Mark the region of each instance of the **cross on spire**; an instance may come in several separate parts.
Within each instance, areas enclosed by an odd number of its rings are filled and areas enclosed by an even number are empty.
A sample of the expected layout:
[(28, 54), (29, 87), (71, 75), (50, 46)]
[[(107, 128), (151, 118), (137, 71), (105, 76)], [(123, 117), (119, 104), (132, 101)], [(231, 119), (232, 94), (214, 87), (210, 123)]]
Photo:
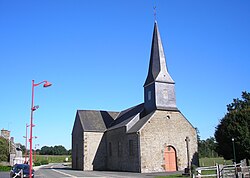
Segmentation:
[(156, 6), (152, 7), (154, 8), (154, 19), (156, 22)]

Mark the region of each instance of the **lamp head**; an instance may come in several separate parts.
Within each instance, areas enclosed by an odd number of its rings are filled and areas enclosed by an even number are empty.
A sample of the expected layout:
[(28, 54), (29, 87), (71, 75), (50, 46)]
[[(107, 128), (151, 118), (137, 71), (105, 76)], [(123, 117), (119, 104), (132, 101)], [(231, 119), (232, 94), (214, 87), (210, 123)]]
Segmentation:
[(45, 81), (45, 85), (44, 83), (43, 87), (48, 87), (52, 85), (53, 84), (47, 81)]

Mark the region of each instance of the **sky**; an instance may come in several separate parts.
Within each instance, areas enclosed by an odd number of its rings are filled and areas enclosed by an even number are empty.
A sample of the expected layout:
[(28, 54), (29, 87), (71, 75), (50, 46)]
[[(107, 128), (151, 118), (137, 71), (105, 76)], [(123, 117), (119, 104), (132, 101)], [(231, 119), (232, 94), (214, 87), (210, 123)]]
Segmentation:
[(34, 122), (33, 135), (37, 137), (32, 144), (39, 144), (39, 148), (46, 146), (62, 145), (69, 149), (71, 148), (71, 134), (77, 109), (95, 110), (120, 111), (143, 102), (143, 85), (147, 75), (149, 62), (154, 20), (154, 6), (156, 6), (156, 17), (164, 49), (169, 72), (176, 84), (177, 107), (181, 111), (194, 127), (198, 128), (201, 139), (205, 139), (214, 135), (215, 128), (226, 113), (226, 105), (231, 103), (234, 98), (240, 98), (242, 91), (250, 91), (250, 0), (244, 0), (118, 0), (24, 0), (20, 1), (10, 0), (0, 0), (0, 79), (1, 83), (0, 94), (0, 127), (11, 131), (11, 136), (15, 137), (15, 142), (25, 144), (25, 135), (26, 123), (30, 124), (30, 118), (32, 79), (37, 83), (47, 80), (53, 84), (50, 88), (43, 88), (41, 84), (35, 88), (35, 105), (39, 105), (39, 109), (34, 112)]

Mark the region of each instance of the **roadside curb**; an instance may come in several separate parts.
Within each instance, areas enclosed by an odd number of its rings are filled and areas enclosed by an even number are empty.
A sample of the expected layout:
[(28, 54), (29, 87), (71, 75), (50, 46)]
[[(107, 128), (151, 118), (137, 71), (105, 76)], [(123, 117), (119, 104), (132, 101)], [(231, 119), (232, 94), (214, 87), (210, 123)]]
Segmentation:
[(49, 163), (49, 164), (37, 166), (35, 166), (32, 168), (36, 171), (39, 170), (39, 169), (44, 167), (47, 166), (51, 165), (51, 163)]

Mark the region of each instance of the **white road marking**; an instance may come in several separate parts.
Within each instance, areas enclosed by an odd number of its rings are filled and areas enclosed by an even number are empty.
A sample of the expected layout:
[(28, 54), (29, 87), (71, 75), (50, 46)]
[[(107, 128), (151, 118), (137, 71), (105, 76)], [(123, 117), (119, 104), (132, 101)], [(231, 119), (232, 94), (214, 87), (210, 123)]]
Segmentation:
[[(74, 178), (106, 178), (104, 177), (77, 177), (63, 172), (53, 169), (53, 166), (49, 167), (52, 168), (50, 169), (56, 172), (64, 175), (67, 176)], [(65, 178), (66, 178), (66, 177), (65, 176)]]
[(64, 175), (67, 176), (75, 178), (78, 178), (75, 176), (73, 176), (69, 174), (63, 172), (53, 169), (53, 166), (51, 166), (51, 170), (55, 171), (56, 172)]

